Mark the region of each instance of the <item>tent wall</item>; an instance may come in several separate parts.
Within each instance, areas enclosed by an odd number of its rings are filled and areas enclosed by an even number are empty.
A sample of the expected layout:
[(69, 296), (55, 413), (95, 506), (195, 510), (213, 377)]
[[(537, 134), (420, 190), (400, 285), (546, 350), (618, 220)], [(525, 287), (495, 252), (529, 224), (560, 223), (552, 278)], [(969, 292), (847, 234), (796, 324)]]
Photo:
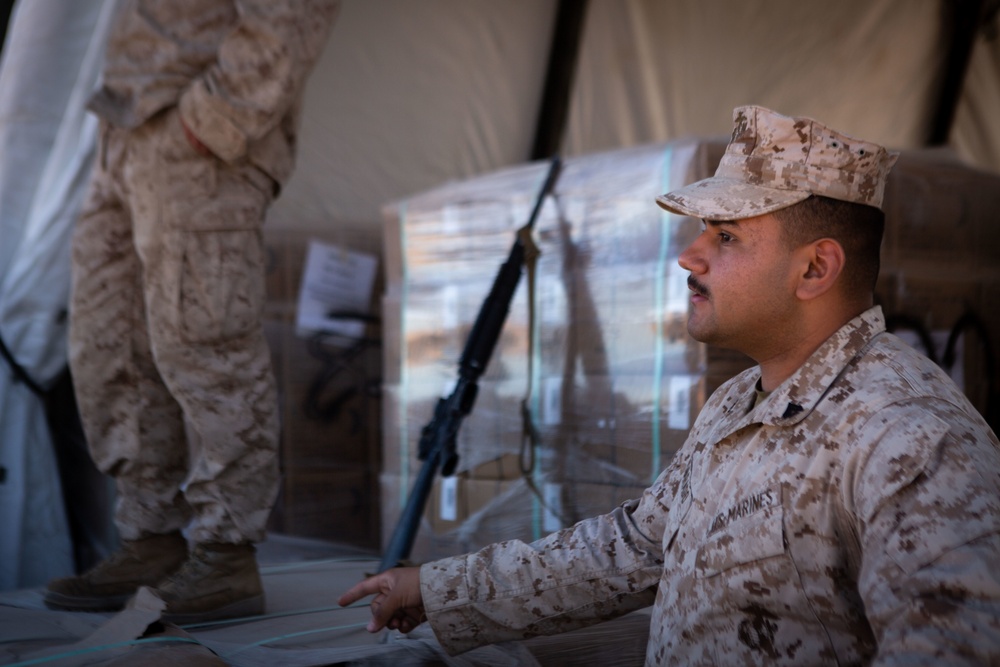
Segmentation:
[[(812, 115), (852, 134), (902, 149), (925, 146), (947, 61), (948, 34), (941, 0), (846, 0), (836, 3), (805, 3), (794, 0), (591, 0), (588, 4), (563, 151), (572, 156), (692, 136), (728, 135), (733, 107), (750, 102), (792, 114)], [(556, 0), (422, 0), (345, 0), (342, 16), (309, 86), (298, 171), (272, 212), (272, 228), (319, 229), (345, 238), (377, 239), (381, 233), (380, 205), (449, 181), (463, 179), (529, 160), (557, 7)], [(1000, 171), (1000, 129), (992, 121), (1000, 112), (1000, 46), (979, 33), (956, 116), (953, 144), (960, 156), (984, 168)]]
[(381, 233), (379, 208), (385, 202), (449, 181), (524, 161), (529, 155), (548, 57), (548, 47), (556, 6), (555, 0), (516, 0), (500, 3), (484, 0), (346, 0), (329, 44), (309, 82), (297, 171), (272, 213), (273, 224), (302, 228), (321, 228), (349, 239), (358, 233), (377, 239)]
[(765, 105), (790, 115), (810, 115), (852, 134), (900, 147), (920, 146), (924, 138), (937, 74), (943, 64), (937, 0), (812, 3), (793, 0), (731, 2), (726, 0), (634, 1), (595, 0), (592, 4), (574, 102), (568, 153), (584, 153), (688, 135), (729, 134), (732, 107), (749, 103)]
[(1000, 116), (1000, 19), (995, 12), (984, 31), (976, 41), (957, 110), (951, 136), (951, 144), (962, 157), (971, 163), (994, 172), (1000, 172), (1000, 125), (997, 121)]

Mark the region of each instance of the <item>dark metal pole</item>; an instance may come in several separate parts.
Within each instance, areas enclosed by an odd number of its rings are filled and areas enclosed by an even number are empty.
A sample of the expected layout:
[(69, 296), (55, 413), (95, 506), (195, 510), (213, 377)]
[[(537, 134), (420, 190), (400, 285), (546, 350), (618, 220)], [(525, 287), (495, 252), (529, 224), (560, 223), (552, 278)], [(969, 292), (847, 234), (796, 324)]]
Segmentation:
[(932, 146), (939, 146), (947, 143), (978, 31), (983, 16), (984, 0), (944, 0), (941, 5), (946, 42), (947, 56), (941, 76), (937, 101), (930, 124), (927, 145)]
[[(5, 45), (7, 41), (7, 31), (9, 26), (9, 22), (16, 0), (0, 0), (0, 45)], [(0, 46), (0, 53), (2, 53), (2, 46)]]
[(569, 103), (587, 9), (588, 0), (559, 0), (542, 97), (533, 145), (530, 157), (532, 161), (546, 159), (561, 153), (561, 145), (569, 110)]

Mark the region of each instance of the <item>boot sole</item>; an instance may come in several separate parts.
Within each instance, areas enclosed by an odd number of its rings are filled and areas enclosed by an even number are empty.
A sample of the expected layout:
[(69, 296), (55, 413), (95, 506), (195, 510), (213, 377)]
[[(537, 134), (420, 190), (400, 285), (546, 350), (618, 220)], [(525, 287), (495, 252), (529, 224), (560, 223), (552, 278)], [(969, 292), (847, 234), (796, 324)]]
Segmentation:
[(263, 615), (265, 607), (263, 594), (232, 603), (221, 607), (201, 612), (183, 612), (173, 613), (165, 612), (160, 615), (162, 621), (180, 625), (211, 621), (232, 619)]
[(66, 595), (52, 591), (46, 591), (44, 595), (44, 602), (47, 607), (58, 610), (99, 612), (104, 611), (118, 611), (122, 609), (133, 594), (126, 594), (113, 596), (91, 597), (82, 597)]

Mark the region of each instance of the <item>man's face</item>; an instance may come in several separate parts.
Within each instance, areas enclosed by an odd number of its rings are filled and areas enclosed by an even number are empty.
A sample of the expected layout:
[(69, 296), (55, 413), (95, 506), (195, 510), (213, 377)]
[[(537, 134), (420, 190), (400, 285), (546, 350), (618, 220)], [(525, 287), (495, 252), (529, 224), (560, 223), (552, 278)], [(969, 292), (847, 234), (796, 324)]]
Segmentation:
[(680, 266), (690, 272), (688, 283), (692, 293), (687, 327), (690, 334), (695, 340), (741, 351), (760, 362), (762, 357), (781, 352), (782, 338), (795, 333), (795, 272), (792, 252), (782, 238), (781, 225), (771, 214), (736, 221), (703, 221), (703, 231), (679, 257)]

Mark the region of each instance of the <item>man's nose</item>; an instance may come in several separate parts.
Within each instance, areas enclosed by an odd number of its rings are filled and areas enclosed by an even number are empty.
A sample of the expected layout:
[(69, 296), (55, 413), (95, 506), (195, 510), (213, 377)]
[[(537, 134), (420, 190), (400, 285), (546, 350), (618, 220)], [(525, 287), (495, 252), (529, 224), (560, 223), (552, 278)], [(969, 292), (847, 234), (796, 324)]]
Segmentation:
[(701, 238), (700, 234), (678, 257), (678, 264), (684, 269), (693, 273), (698, 272), (702, 272), (704, 267), (704, 261), (698, 247)]

